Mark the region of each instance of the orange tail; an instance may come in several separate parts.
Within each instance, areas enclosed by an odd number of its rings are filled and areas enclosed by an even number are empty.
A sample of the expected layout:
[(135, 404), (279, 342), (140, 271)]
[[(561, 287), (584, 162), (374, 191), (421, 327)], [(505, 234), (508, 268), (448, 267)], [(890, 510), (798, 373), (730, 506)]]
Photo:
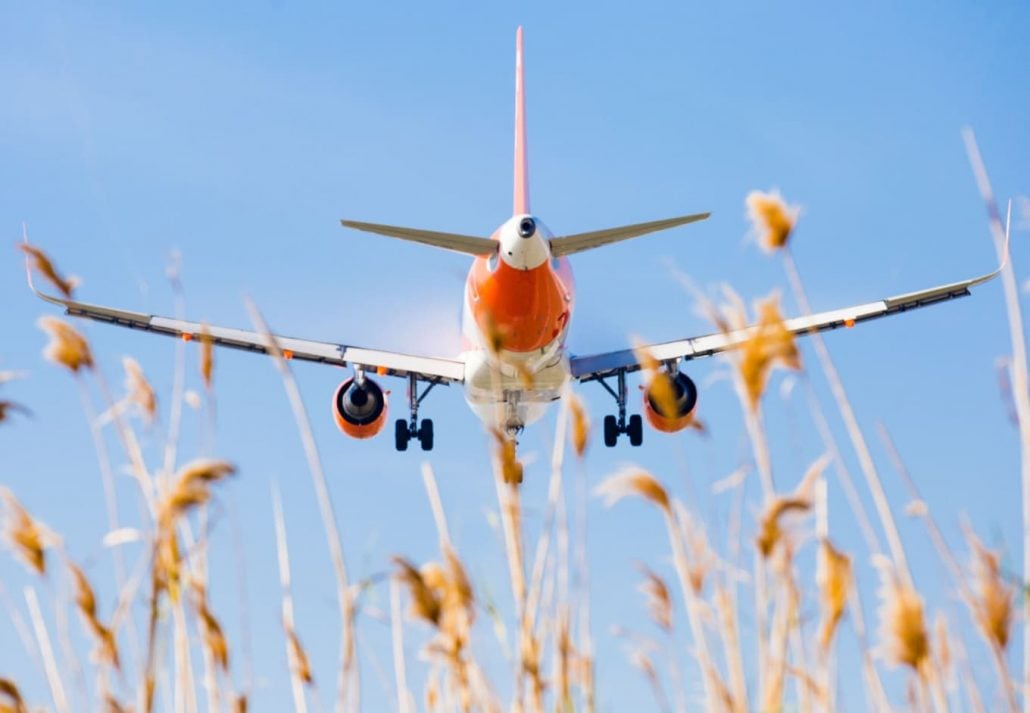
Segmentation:
[(521, 25), (517, 30), (516, 43), (515, 126), (514, 157), (514, 193), (513, 210), (515, 215), (526, 214), (530, 212), (528, 177), (528, 166), (525, 124), (525, 110), (523, 68), (523, 33)]

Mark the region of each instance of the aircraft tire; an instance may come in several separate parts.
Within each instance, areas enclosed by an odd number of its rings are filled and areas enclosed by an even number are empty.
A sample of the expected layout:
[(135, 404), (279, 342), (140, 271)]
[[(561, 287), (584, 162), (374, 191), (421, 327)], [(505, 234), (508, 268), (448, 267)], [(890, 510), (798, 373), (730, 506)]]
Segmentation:
[(629, 419), (626, 430), (630, 441), (631, 446), (637, 447), (641, 445), (643, 432), (642, 423), (642, 417), (638, 414), (633, 414)]
[(430, 451), (433, 449), (434, 441), (434, 430), (433, 421), (430, 419), (423, 419), (419, 432), (418, 437), (421, 443), (421, 447), (423, 451)]
[(615, 416), (611, 415), (605, 415), (603, 422), (603, 434), (605, 446), (610, 448), (616, 445), (618, 437), (618, 425)]
[(410, 437), (408, 429), (408, 423), (403, 419), (398, 419), (395, 423), (395, 446), (397, 451), (406, 451)]

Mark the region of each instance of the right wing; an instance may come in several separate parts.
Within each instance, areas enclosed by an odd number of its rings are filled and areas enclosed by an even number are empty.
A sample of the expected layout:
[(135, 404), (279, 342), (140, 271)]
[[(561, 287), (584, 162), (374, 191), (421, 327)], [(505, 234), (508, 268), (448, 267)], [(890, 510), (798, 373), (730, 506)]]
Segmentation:
[[(459, 360), (418, 356), (331, 343), (272, 335), (278, 348), (286, 358), (343, 366), (356, 366), (378, 374), (402, 377), (413, 375), (420, 380), (433, 383), (447, 383), (462, 382), (464, 378), (464, 363)], [(270, 353), (268, 338), (262, 333), (231, 328), (208, 326), (204, 324), (89, 304), (42, 293), (33, 286), (30, 272), (29, 285), (38, 296), (48, 302), (64, 307), (66, 314), (130, 328), (181, 338), (187, 341), (209, 340), (216, 345), (266, 354)]]
[(497, 249), (498, 244), (494, 239), (479, 237), (371, 223), (346, 220), (341, 220), (341, 225), (357, 230), (424, 244), (476, 256), (493, 254)]
[[(986, 282), (997, 276), (1004, 266), (1004, 262), (997, 270), (983, 276), (851, 307), (823, 312), (785, 320), (784, 324), (788, 331), (797, 336), (844, 327), (851, 327), (858, 323), (969, 295), (972, 287)], [(738, 348), (754, 336), (755, 326), (651, 345), (643, 347), (658, 361), (693, 360)], [(598, 380), (621, 372), (633, 372), (641, 368), (634, 350), (629, 349), (594, 355), (572, 358), (570, 364), (573, 378), (582, 381)]]

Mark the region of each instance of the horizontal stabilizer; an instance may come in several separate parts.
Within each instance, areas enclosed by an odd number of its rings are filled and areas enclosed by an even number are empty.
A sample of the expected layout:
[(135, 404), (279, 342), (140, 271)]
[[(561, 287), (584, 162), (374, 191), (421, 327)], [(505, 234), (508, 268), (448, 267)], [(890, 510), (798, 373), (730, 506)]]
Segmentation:
[(711, 214), (706, 212), (684, 216), (565, 236), (553, 238), (551, 242), (551, 251), (553, 256), (560, 257), (580, 252), (616, 242), (668, 229), (682, 225), (707, 219)]
[(493, 254), (497, 249), (497, 242), (489, 238), (479, 237), (386, 225), (345, 220), (340, 220), (343, 226), (363, 231), (446, 249), (475, 256)]

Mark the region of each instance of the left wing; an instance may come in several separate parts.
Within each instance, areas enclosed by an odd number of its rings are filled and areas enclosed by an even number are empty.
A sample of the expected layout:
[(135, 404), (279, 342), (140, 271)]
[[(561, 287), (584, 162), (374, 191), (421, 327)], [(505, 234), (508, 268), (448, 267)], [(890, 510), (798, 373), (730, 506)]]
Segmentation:
[[(971, 288), (995, 278), (1004, 266), (1004, 262), (997, 270), (979, 277), (864, 304), (785, 320), (784, 325), (794, 335), (826, 331), (842, 327), (851, 327), (858, 323), (969, 295)], [(705, 357), (740, 347), (754, 335), (754, 326), (745, 329), (735, 330), (644, 346), (657, 361), (690, 360)], [(634, 350), (629, 349), (607, 353), (572, 358), (570, 364), (573, 377), (580, 381), (598, 380), (622, 372), (632, 372), (640, 369)]]
[[(464, 363), (460, 360), (418, 356), (356, 347), (339, 344), (272, 335), (276, 345), (286, 358), (343, 366), (357, 366), (378, 374), (405, 377), (413, 375), (418, 379), (433, 383), (447, 383), (462, 382), (464, 378)], [(34, 292), (44, 300), (64, 307), (66, 314), (122, 326), (181, 338), (188, 341), (209, 339), (215, 345), (268, 354), (270, 346), (267, 337), (262, 333), (231, 328), (208, 326), (204, 324), (89, 304), (42, 293), (33, 286), (30, 272), (29, 283)]]

